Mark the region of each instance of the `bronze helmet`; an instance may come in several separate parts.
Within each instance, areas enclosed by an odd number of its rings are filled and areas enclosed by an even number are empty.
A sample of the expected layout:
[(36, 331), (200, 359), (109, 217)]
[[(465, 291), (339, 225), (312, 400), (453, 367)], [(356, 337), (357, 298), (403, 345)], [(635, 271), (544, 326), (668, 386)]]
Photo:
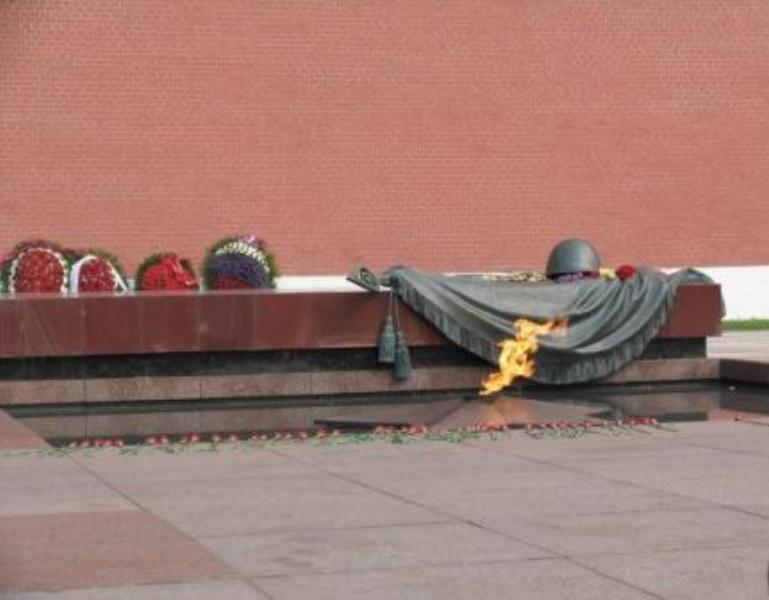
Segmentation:
[(596, 250), (589, 242), (579, 239), (569, 239), (559, 242), (550, 253), (546, 269), (546, 274), (549, 279), (561, 275), (581, 273), (597, 273), (601, 266), (600, 258)]

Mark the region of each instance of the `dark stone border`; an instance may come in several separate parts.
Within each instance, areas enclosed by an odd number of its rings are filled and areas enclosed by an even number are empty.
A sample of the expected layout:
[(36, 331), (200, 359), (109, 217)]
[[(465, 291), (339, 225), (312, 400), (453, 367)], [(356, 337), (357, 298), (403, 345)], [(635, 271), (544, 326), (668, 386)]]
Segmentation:
[[(0, 381), (96, 379), (135, 377), (168, 377), (191, 376), (241, 375), (260, 373), (290, 373), (381, 369), (388, 370), (387, 366), (378, 364), (376, 350), (372, 348), (346, 348), (342, 349), (179, 353), (65, 357), (32, 357), (0, 360)], [(450, 366), (488, 366), (486, 362), (456, 345), (414, 347), (410, 350), (414, 368)], [(706, 356), (706, 340), (702, 338), (653, 339), (640, 359), (698, 358)]]
[[(459, 397), (472, 398), (477, 392), (477, 378), (483, 372), (473, 366), (418, 369), (410, 385), (394, 383), (380, 372), (372, 378), (370, 371), (361, 371), (362, 378), (355, 377), (355, 372), (319, 373), (317, 393), (276, 395), (268, 393), (254, 395), (264, 377), (290, 377), (291, 374), (248, 375), (242, 396), (200, 396), (193, 398), (131, 400), (118, 397), (106, 402), (75, 400), (60, 403), (59, 396), (52, 397), (55, 401), (43, 402), (36, 392), (29, 398), (35, 402), (22, 402), (5, 410), (45, 438), (76, 438), (91, 435), (97, 436), (215, 431), (238, 431), (250, 429), (284, 429), (310, 427), (317, 418), (333, 417), (335, 410), (351, 406), (434, 401)], [(648, 393), (651, 385), (660, 394), (711, 389), (732, 383), (738, 383), (769, 394), (769, 363), (731, 359), (689, 359), (636, 361), (613, 377), (593, 385), (565, 386), (555, 389), (549, 386), (527, 385), (509, 391), (543, 399), (572, 396), (575, 400), (596, 399), (606, 395)], [(10, 382), (10, 385), (50, 384), (59, 388), (63, 382)], [(217, 379), (227, 385), (239, 376), (224, 376)], [(367, 390), (354, 389), (361, 381), (374, 386)], [(348, 384), (347, 391), (339, 387), (340, 382)], [(312, 381), (313, 373), (305, 374)], [(110, 380), (122, 384), (128, 381)], [(168, 381), (158, 383), (163, 388)]]

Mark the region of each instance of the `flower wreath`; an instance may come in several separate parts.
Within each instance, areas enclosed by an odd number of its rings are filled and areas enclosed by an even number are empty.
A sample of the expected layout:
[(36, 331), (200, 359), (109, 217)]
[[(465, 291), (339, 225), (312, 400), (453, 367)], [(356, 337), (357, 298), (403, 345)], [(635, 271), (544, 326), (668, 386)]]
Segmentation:
[(104, 292), (117, 291), (123, 292), (127, 290), (123, 269), (115, 257), (108, 253), (100, 250), (91, 250), (75, 262), (72, 266), (69, 277), (69, 287), (70, 293)]
[(160, 253), (151, 256), (144, 260), (137, 271), (136, 278), (136, 289), (146, 291), (174, 291), (195, 290), (199, 289), (199, 284), (192, 265), (188, 259), (180, 259), (175, 253)]
[(20, 242), (0, 263), (2, 271), (0, 275), (3, 290), (12, 293), (59, 293), (66, 294), (68, 285), (68, 276), (71, 263), (77, 258), (75, 253), (54, 243), (42, 240)]
[(218, 242), (208, 251), (204, 264), (204, 275), (206, 287), (210, 289), (249, 289), (274, 288), (277, 269), (274, 256), (266, 250), (264, 241), (253, 236), (226, 237)]

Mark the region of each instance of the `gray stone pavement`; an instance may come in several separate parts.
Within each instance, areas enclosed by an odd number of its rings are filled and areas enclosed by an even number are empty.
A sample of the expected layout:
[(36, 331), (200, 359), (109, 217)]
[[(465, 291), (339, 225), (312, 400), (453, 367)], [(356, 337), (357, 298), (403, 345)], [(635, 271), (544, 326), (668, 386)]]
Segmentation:
[[(0, 599), (117, 600), (396, 598), (401, 599), (476, 599), (481, 598), (734, 600), (766, 598), (769, 557), (769, 420), (689, 423), (662, 430), (611, 435), (604, 431), (575, 439), (532, 439), (521, 431), (462, 444), (436, 443), (346, 445), (283, 444), (254, 449), (227, 443), (219, 451), (170, 454), (148, 448), (135, 455), (121, 455), (113, 448), (58, 457), (34, 455), (40, 443), (16, 424), (0, 419)], [(765, 356), (769, 334), (730, 334), (711, 343), (711, 355), (759, 359)]]
[(590, 435), (576, 439), (531, 439), (523, 431), (461, 444), (438, 442), (348, 445), (286, 444), (246, 451), (242, 446), (224, 445), (219, 452), (166, 453), (147, 449), (131, 457), (110, 449), (61, 457), (22, 455), (5, 450), (0, 455), (0, 598), (37, 599), (313, 598), (478, 598), (747, 599), (767, 597), (767, 566), (769, 562), (769, 423), (713, 422), (677, 425), (676, 431)]
[(721, 337), (708, 339), (708, 355), (715, 357), (732, 358), (758, 360), (769, 362), (769, 331), (757, 331), (753, 332), (725, 332)]

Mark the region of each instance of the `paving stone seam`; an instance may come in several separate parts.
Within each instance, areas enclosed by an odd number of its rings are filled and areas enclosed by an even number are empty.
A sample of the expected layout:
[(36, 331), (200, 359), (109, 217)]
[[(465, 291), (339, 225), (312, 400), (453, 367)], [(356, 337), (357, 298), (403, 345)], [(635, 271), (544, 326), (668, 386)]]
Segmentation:
[(656, 600), (668, 600), (653, 592), (634, 584), (625, 581), (620, 578), (605, 573), (562, 556), (553, 556), (514, 560), (503, 559), (495, 560), (489, 560), (470, 563), (455, 563), (419, 565), (407, 565), (395, 567), (382, 567), (369, 569), (340, 571), (297, 573), (281, 575), (254, 577), (258, 581), (297, 580), (314, 577), (382, 573), (463, 566), (468, 565), (514, 565), (526, 562), (544, 562), (555, 561), (569, 564), (592, 575), (633, 590)]
[(449, 519), (454, 522), (465, 524), (532, 547), (551, 555), (560, 556), (559, 554), (540, 546), (519, 540), (503, 532), (488, 528), (484, 525), (453, 514), (442, 509), (427, 505), (421, 502), (404, 497), (396, 493), (367, 483), (319, 465), (292, 456), (286, 455), (275, 449), (270, 449), (270, 451), (293, 460), (302, 464), (315, 464), (316, 468), (333, 477), (375, 493), (421, 509), (433, 514)]
[(308, 571), (271, 575), (252, 576), (260, 580), (273, 580), (289, 579), (308, 576), (341, 575), (349, 575), (371, 573), (404, 571), (418, 569), (440, 568), (505, 564), (516, 564), (532, 562), (557, 561), (568, 560), (567, 557), (555, 556), (542, 556), (517, 559), (483, 559), (463, 561), (451, 561), (435, 563), (417, 563), (395, 566), (384, 566), (356, 569), (339, 569)]
[(629, 552), (620, 551), (616, 552), (581, 554), (571, 554), (565, 555), (565, 558), (572, 558), (575, 560), (580, 560), (588, 558), (625, 557), (644, 556), (653, 557), (651, 556), (681, 554), (696, 552), (709, 552), (725, 550), (754, 550), (769, 551), (769, 539), (765, 545), (749, 544), (711, 544), (694, 547), (687, 547), (667, 548), (651, 550), (645, 550)]
[[(569, 512), (567, 516), (576, 517), (607, 516), (627, 514), (638, 514), (652, 512), (656, 512), (663, 510), (670, 512), (692, 512), (714, 510), (713, 506), (684, 506), (669, 507), (665, 506), (650, 508), (640, 508), (616, 510), (602, 510), (587, 512)], [(539, 517), (550, 517), (565, 516), (564, 513), (555, 513), (541, 512), (536, 514)]]
[(60, 589), (34, 589), (4, 590), (0, 587), (0, 599), (7, 600), (11, 600), (11, 596), (4, 596), (1, 592), (8, 591), (18, 592), (20, 597), (34, 596), (40, 593), (54, 595), (83, 592), (89, 593), (88, 598), (93, 598), (93, 593), (108, 590), (113, 590), (140, 588), (145, 588), (149, 589), (166, 586), (180, 586), (212, 583), (214, 584), (243, 583), (260, 594), (264, 596), (265, 600), (277, 600), (272, 596), (263, 591), (253, 582), (248, 579), (235, 578), (221, 579), (199, 581), (181, 580), (177, 580), (157, 582), (148, 582), (117, 584), (113, 584), (105, 586), (101, 585), (93, 587), (83, 587)]
[[(456, 521), (492, 534), (541, 551), (550, 556), (543, 556), (542, 559), (561, 559), (579, 568), (605, 579), (642, 593), (657, 600), (666, 600), (661, 597), (630, 582), (592, 570), (574, 561), (568, 556), (557, 551), (543, 546), (537, 543), (525, 540), (511, 534), (491, 528), (481, 523), (455, 515), (448, 511), (427, 505), (401, 496), (395, 493), (377, 487), (328, 469), (324, 466), (313, 463), (308, 464), (315, 464), (316, 468), (325, 472), (332, 476), (359, 486), (363, 488), (440, 515), (448, 517)], [(300, 463), (306, 465), (310, 461), (305, 461), (295, 456), (285, 454), (276, 449), (270, 449), (270, 451)]]
[[(607, 482), (659, 493), (708, 505), (700, 510), (717, 508), (769, 521), (769, 516), (752, 512), (747, 509), (733, 504), (721, 503), (689, 495), (639, 483), (616, 478), (591, 472), (583, 469), (575, 468), (577, 464), (568, 466), (542, 459), (538, 460), (511, 452), (511, 456), (544, 466), (589, 476), (595, 479)], [(483, 452), (490, 452), (485, 447), (471, 446), (477, 450)], [(667, 511), (678, 510), (692, 510), (692, 508), (668, 508)], [(635, 512), (655, 512), (654, 508)]]
[(277, 600), (273, 595), (267, 592), (254, 578), (242, 576), (240, 580), (250, 587), (256, 591), (256, 593), (262, 596), (267, 600)]
[[(216, 561), (227, 567), (233, 574), (237, 574), (238, 578), (229, 578), (232, 580), (237, 580), (244, 583), (269, 600), (275, 600), (272, 596), (262, 589), (253, 581), (239, 570), (223, 560), (194, 537), (181, 529), (132, 498), (110, 482), (101, 477), (99, 473), (94, 471), (78, 461), (75, 457), (67, 456), (68, 459), (80, 468), (84, 470), (112, 491), (125, 499), (140, 510), (157, 518), (183, 538), (198, 546), (200, 550), (208, 554)], [(207, 581), (222, 581), (222, 579), (215, 578)], [(190, 583), (186, 581), (180, 583)]]
[(769, 455), (756, 454), (745, 450), (734, 449), (708, 445), (707, 443), (686, 442), (682, 442), (683, 444), (691, 447), (721, 452), (728, 454), (734, 454), (742, 456), (748, 456), (754, 459), (766, 460), (769, 461)]
[[(652, 491), (708, 505), (701, 507), (675, 507), (666, 508), (665, 511), (689, 512), (696, 510), (709, 510), (718, 509), (725, 510), (764, 520), (769, 520), (769, 516), (753, 512), (747, 509), (734, 504), (722, 503), (702, 498), (699, 498), (681, 493), (668, 490), (662, 488), (639, 484), (634, 482), (610, 478), (606, 476), (596, 476), (607, 482), (626, 485), (648, 491)], [(637, 511), (624, 511), (627, 512), (655, 512), (655, 508)], [(583, 473), (590, 473), (586, 471)]]
[(642, 593), (657, 600), (669, 600), (664, 597), (652, 591), (622, 579), (618, 577), (602, 571), (596, 568), (571, 558), (566, 559), (572, 564), (594, 574), (624, 585)]
[[(729, 505), (722, 504), (656, 488), (599, 475), (580, 469), (544, 460), (537, 460), (511, 452), (514, 457), (545, 466), (589, 475), (608, 482), (626, 485), (644, 490), (662, 493), (711, 505), (711, 508), (717, 508), (729, 510), (750, 516), (758, 517), (764, 520), (769, 518), (764, 515), (755, 514), (743, 509)], [(665, 598), (650, 591), (586, 565), (574, 558), (551, 549), (547, 549), (575, 565), (606, 578), (628, 586), (659, 600), (665, 600)], [(696, 549), (714, 549), (732, 548), (736, 546), (726, 545), (700, 547)], [(483, 452), (498, 453), (493, 450), (471, 444), (471, 448)], [(679, 508), (678, 511), (687, 511), (692, 510), (687, 508)], [(656, 512), (653, 509), (634, 512)], [(522, 539), (524, 543), (531, 544)], [(614, 553), (616, 555), (627, 555)]]
[[(261, 529), (254, 531), (245, 531), (237, 533), (213, 533), (200, 535), (195, 539), (206, 540), (213, 540), (244, 537), (245, 538), (260, 535), (274, 535), (295, 533), (298, 530), (294, 527), (278, 527), (270, 529)], [(403, 522), (405, 523), (398, 523), (375, 525), (360, 525), (329, 527), (317, 527), (305, 528), (301, 531), (323, 532), (348, 531), (355, 531), (379, 529), (384, 529), (405, 528), (414, 526), (414, 523)], [(417, 523), (419, 527), (428, 526), (437, 526), (451, 524), (456, 520), (443, 519), (434, 521)]]
[(759, 518), (763, 520), (769, 520), (769, 516), (761, 513), (752, 511), (745, 507), (739, 505), (733, 504), (726, 504), (722, 507), (732, 511), (750, 516)]

